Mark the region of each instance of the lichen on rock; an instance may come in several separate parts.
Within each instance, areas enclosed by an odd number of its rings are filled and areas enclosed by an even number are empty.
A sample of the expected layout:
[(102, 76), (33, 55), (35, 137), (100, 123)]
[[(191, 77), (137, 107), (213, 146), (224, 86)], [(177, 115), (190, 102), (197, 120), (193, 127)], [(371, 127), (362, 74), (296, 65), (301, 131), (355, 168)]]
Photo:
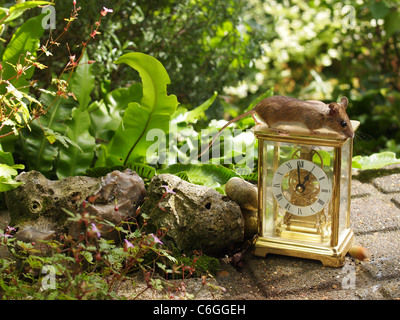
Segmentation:
[(182, 251), (191, 252), (196, 249), (208, 254), (215, 254), (232, 245), (243, 241), (244, 223), (240, 208), (235, 202), (211, 188), (190, 183), (170, 174), (162, 174), (154, 176), (148, 188), (147, 198), (140, 211), (149, 216), (145, 229), (154, 232), (158, 229), (163, 228), (167, 230), (165, 239), (172, 241), (177, 248)]

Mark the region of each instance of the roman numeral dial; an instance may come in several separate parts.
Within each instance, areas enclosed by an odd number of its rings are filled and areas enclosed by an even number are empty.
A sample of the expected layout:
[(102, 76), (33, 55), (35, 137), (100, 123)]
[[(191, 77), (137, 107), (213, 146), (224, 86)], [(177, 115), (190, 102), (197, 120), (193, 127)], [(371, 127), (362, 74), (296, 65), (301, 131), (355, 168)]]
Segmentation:
[(317, 165), (311, 161), (300, 159), (292, 159), (281, 164), (275, 172), (272, 181), (272, 191), (275, 199), (281, 208), (294, 215), (303, 216), (309, 216), (321, 211), (330, 201), (332, 193), (330, 180), (324, 171)]

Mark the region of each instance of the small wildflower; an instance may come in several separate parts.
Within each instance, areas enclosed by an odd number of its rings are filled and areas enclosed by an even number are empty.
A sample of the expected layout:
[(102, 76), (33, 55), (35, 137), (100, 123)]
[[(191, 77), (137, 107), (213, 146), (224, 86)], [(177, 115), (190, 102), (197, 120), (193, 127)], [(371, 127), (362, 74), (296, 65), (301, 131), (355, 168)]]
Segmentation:
[(93, 30), (90, 35), (90, 37), (95, 38), (96, 34), (100, 34), (101, 33), (95, 30)]
[(101, 236), (99, 229), (98, 229), (94, 223), (91, 223), (92, 227), (92, 231), (96, 233), (98, 238), (102, 237)]
[(101, 10), (101, 15), (104, 16), (108, 15), (107, 14), (107, 13), (111, 13), (114, 11), (111, 9), (109, 9), (105, 7), (104, 6), (102, 12)]
[(77, 55), (71, 55), (70, 57), (69, 55), (70, 61), (68, 64), (70, 64), (74, 66), (78, 65), (77, 64), (76, 60), (75, 62), (76, 56)]
[(157, 236), (152, 233), (148, 234), (153, 237), (153, 241), (156, 243), (162, 244), (163, 246), (163, 243)]
[(5, 230), (7, 233), (11, 233), (12, 231), (16, 231), (16, 229), (12, 227), (8, 226), (7, 226)]
[(163, 186), (166, 190), (167, 191), (164, 193), (168, 194), (166, 193), (176, 194), (176, 192), (174, 192), (174, 191), (170, 189), (168, 185), (163, 185), (162, 188)]
[(134, 245), (126, 239), (124, 239), (124, 250), (125, 252), (128, 251), (129, 248), (134, 248)]

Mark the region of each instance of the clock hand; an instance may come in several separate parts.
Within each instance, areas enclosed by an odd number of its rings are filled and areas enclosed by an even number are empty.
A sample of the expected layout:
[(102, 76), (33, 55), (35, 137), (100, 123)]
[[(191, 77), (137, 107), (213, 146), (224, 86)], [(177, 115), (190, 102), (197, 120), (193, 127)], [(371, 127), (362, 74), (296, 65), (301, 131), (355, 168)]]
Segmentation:
[(300, 175), (300, 166), (298, 161), (297, 165), (298, 179), (299, 185), (301, 180)]
[(314, 166), (312, 169), (307, 175), (304, 179), (303, 184), (304, 185), (309, 179), (309, 177), (312, 172), (314, 168)]
[(300, 192), (303, 192), (305, 189), (304, 182), (303, 184), (299, 181), (301, 181), (300, 170), (300, 166), (298, 162), (297, 164), (298, 180), (298, 184), (296, 186), (296, 190)]

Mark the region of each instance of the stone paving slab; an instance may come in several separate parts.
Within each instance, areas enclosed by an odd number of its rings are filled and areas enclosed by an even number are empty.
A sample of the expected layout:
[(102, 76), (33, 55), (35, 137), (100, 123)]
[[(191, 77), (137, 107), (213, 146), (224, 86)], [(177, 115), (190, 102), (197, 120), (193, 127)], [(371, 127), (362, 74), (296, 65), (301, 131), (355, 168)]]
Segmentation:
[(226, 292), (221, 299), (249, 299), (288, 300), (387, 300), (400, 299), (400, 167), (391, 167), (385, 170), (357, 173), (353, 176), (351, 212), (351, 225), (355, 234), (355, 244), (363, 246), (368, 249), (371, 256), (370, 261), (358, 261), (347, 254), (344, 267), (338, 268), (323, 267), (319, 261), (274, 255), (268, 255), (264, 259), (247, 254), (242, 271), (235, 270), (231, 265), (222, 265), (224, 276), (216, 276), (217, 283), (226, 288)]
[(347, 254), (344, 266), (339, 268), (322, 267), (322, 263), (318, 261), (270, 254), (263, 258), (254, 256), (250, 253), (246, 254), (242, 269), (237, 269), (225, 259), (220, 259), (221, 265), (221, 271), (213, 278), (207, 278), (207, 287), (197, 279), (186, 279), (186, 287), (189, 294), (193, 294), (193, 299), (220, 300), (400, 300), (400, 166), (386, 169), (367, 172), (358, 172), (353, 176), (351, 212), (351, 225), (355, 234), (355, 243), (368, 249), (370, 256), (370, 261), (358, 261)]

